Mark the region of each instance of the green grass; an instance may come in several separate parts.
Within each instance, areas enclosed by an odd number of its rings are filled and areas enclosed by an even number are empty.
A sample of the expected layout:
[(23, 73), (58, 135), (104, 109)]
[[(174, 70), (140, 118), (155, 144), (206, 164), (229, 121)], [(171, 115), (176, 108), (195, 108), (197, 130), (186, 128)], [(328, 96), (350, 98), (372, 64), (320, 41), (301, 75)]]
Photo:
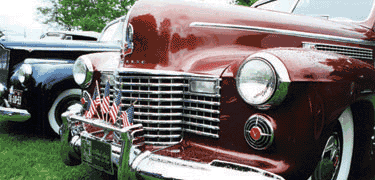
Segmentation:
[(16, 180), (23, 179), (83, 179), (88, 175), (88, 171), (90, 168), (84, 165), (73, 167), (69, 167), (62, 163), (59, 154), (60, 145), (59, 141), (51, 141), (20, 136), (16, 137), (13, 137), (7, 134), (2, 134), (0, 137), (0, 179), (12, 179)]
[[(9, 130), (8, 125), (14, 125), (14, 123), (9, 124), (0, 123), (0, 180), (24, 180), (33, 179), (37, 180), (42, 179), (50, 180), (57, 179), (77, 180), (96, 179), (114, 179), (114, 177), (94, 169), (85, 164), (71, 167), (64, 164), (60, 157), (60, 140), (56, 138), (54, 139), (43, 138), (31, 133), (21, 133), (17, 130), (16, 133), (6, 131)], [(26, 127), (23, 132), (28, 132)]]
[[(57, 138), (46, 138), (41, 136), (34, 132), (30, 132), (31, 129), (35, 129), (26, 124), (10, 122), (0, 122), (0, 180), (27, 180), (31, 179), (36, 180), (51, 180), (55, 179), (72, 180), (87, 180), (118, 179), (114, 176), (111, 176), (105, 173), (96, 170), (85, 164), (73, 167), (67, 166), (63, 163), (60, 157), (60, 140)], [(366, 171), (370, 172), (365, 180), (375, 180), (374, 174), (375, 168)]]

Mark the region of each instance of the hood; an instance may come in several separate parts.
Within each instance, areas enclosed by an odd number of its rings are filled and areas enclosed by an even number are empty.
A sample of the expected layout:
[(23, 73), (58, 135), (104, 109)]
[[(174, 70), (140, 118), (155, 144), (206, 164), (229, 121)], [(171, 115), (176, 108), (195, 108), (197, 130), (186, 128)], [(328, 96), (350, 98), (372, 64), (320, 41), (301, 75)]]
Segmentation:
[(59, 51), (63, 50), (72, 51), (91, 51), (89, 50), (96, 51), (119, 51), (120, 47), (119, 45), (107, 43), (101, 43), (93, 41), (94, 42), (86, 41), (78, 41), (58, 40), (54, 41), (38, 40), (2, 40), (4, 41), (0, 41), (0, 45), (7, 49), (18, 49), (30, 51), (38, 50), (45, 51)]
[[(133, 39), (134, 47), (133, 52), (125, 57), (126, 61), (121, 66), (127, 68), (146, 68), (162, 70), (170, 70), (220, 76), (224, 69), (237, 61), (242, 61), (248, 56), (261, 49), (280, 47), (302, 47), (302, 42), (306, 41), (339, 43), (369, 46), (371, 42), (366, 40), (370, 38), (370, 30), (357, 24), (335, 22), (323, 19), (270, 11), (241, 6), (229, 5), (216, 5), (173, 0), (141, 0), (134, 5), (130, 13), (128, 22), (133, 26), (134, 34)], [(145, 62), (144, 64), (130, 63), (132, 62)]]

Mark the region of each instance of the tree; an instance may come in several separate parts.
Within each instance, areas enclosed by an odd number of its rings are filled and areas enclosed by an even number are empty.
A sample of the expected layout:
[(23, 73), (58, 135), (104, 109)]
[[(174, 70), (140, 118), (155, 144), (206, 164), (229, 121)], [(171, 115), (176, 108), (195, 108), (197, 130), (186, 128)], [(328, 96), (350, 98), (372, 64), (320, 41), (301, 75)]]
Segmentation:
[(236, 4), (246, 6), (250, 6), (256, 2), (258, 0), (236, 0)]
[(3, 34), (2, 30), (0, 30), (0, 37), (4, 36), (4, 32)]
[(75, 29), (77, 30), (92, 31), (100, 32), (105, 26), (108, 22), (126, 14), (131, 6), (135, 3), (136, 0), (49, 0), (51, 5), (50, 7), (39, 7), (38, 12), (46, 17), (43, 23), (53, 25), (51, 26), (57, 25), (63, 29), (67, 30), (71, 30)]

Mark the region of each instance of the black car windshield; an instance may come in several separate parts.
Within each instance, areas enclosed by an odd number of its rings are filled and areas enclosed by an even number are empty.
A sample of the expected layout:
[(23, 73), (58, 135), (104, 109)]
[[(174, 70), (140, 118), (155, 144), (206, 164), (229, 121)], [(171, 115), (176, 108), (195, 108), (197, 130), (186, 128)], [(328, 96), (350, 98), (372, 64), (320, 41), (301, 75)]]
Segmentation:
[(300, 14), (310, 16), (327, 18), (331, 20), (344, 21), (362, 21), (366, 20), (370, 13), (373, 6), (373, 0), (278, 0), (276, 1), (272, 1), (268, 3), (258, 6), (258, 8), (271, 10), (285, 12), (291, 12), (294, 14)]

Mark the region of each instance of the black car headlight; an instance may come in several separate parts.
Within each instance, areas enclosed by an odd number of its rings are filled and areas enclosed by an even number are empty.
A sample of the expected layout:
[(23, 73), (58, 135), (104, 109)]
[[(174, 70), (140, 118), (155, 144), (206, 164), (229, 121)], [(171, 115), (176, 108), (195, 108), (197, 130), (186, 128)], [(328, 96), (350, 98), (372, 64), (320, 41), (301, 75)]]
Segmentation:
[(276, 57), (270, 54), (266, 53), (258, 53), (249, 57), (241, 66), (238, 71), (236, 79), (237, 87), (238, 92), (245, 102), (258, 107), (267, 107), (268, 105), (279, 104), (286, 96), (290, 80), (288, 73), (283, 63)]
[(76, 83), (80, 86), (84, 88), (90, 85), (92, 80), (93, 72), (93, 67), (90, 61), (90, 60), (83, 58), (79, 57), (74, 64), (73, 69), (73, 76)]

